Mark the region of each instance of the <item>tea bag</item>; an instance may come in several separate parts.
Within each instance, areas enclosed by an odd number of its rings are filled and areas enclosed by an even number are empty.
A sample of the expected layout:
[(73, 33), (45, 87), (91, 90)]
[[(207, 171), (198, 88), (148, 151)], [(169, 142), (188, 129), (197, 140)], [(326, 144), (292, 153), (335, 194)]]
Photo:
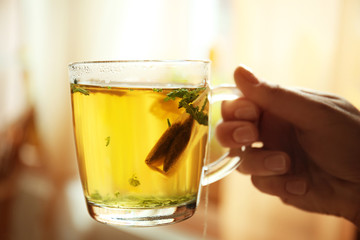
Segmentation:
[[(174, 123), (164, 132), (150, 152), (146, 158), (145, 162), (149, 167), (162, 173), (166, 174), (176, 162), (179, 158), (187, 146), (190, 139), (194, 123), (194, 117), (185, 111), (178, 119), (175, 123)], [(206, 96), (207, 96), (207, 91), (204, 91), (201, 95), (196, 98), (192, 105), (196, 107), (202, 104), (202, 112), (208, 104)]]
[(148, 155), (145, 161), (150, 167), (163, 173), (167, 173), (184, 150), (188, 143), (190, 139), (193, 123), (193, 118), (189, 115), (185, 120), (181, 122), (177, 122), (170, 126), (163, 134)]

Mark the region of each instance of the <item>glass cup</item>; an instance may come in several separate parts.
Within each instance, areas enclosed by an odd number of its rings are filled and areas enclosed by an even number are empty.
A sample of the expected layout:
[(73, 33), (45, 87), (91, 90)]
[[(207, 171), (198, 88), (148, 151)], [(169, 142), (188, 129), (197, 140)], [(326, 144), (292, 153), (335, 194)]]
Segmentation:
[(192, 216), (198, 205), (201, 187), (223, 178), (240, 165), (240, 157), (231, 155), (229, 151), (218, 160), (207, 165), (210, 130), (211, 106), (214, 102), (236, 98), (242, 95), (235, 86), (226, 86), (210, 87), (210, 61), (193, 60), (155, 61), (144, 60), (133, 61), (101, 61), (73, 63), (69, 65), (69, 70), (74, 129), (78, 163), (83, 190), (89, 214), (97, 221), (110, 224), (134, 226), (155, 226), (179, 222)]

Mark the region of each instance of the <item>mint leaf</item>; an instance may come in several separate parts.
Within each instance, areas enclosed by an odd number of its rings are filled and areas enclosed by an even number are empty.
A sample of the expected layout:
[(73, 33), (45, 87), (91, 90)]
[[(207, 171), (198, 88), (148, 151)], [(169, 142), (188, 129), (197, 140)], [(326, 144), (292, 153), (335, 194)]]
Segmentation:
[(140, 181), (138, 179), (136, 175), (133, 175), (129, 180), (129, 184), (135, 187), (139, 186), (140, 185)]
[(187, 113), (191, 115), (198, 123), (204, 125), (208, 126), (208, 115), (204, 112), (208, 99), (206, 98), (200, 110), (198, 106), (196, 106), (196, 107), (191, 104), (199, 97), (201, 91), (205, 90), (207, 88), (199, 88), (192, 90), (181, 88), (182, 89), (177, 89), (167, 94), (167, 97), (163, 100), (165, 101), (174, 100), (177, 98), (182, 98), (180, 99), (178, 108), (185, 108)]
[(81, 87), (77, 84), (73, 84), (72, 82), (71, 87), (71, 92), (74, 93), (79, 92), (85, 95), (89, 95), (90, 92), (88, 92), (90, 91)]
[(187, 113), (188, 113), (200, 124), (207, 126), (208, 124), (208, 115), (206, 114), (202, 111), (200, 111), (198, 106), (195, 107), (191, 104), (184, 106), (184, 109), (185, 107)]
[(109, 136), (105, 138), (106, 144), (106, 146), (108, 146), (110, 142), (110, 136)]
[(171, 123), (168, 117), (167, 120), (168, 127), (171, 127)]
[(189, 90), (181, 88), (182, 89), (177, 89), (167, 94), (167, 96), (164, 100), (164, 101), (175, 100), (177, 96), (179, 98), (183, 98), (185, 94), (189, 92)]
[(156, 92), (162, 92), (164, 90), (160, 88), (153, 88), (153, 91)]

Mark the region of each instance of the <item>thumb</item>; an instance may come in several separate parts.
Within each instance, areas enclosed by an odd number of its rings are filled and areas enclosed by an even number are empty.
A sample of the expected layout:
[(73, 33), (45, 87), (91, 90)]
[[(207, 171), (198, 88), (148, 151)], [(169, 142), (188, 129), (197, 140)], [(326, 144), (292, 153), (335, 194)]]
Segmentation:
[(267, 111), (287, 121), (300, 128), (307, 129), (315, 127), (315, 124), (323, 119), (321, 108), (319, 108), (320, 102), (310, 95), (298, 90), (289, 89), (275, 85), (260, 81), (257, 77), (244, 66), (239, 66), (234, 73), (234, 77), (236, 84), (246, 98), (258, 105), (263, 111)]

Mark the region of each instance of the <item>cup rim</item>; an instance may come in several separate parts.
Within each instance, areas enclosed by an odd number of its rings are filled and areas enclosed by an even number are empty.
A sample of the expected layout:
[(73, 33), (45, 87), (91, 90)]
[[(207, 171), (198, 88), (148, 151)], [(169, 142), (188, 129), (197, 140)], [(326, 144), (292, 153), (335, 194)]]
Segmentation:
[(143, 60), (139, 59), (135, 59), (133, 60), (97, 60), (83, 61), (73, 62), (68, 65), (70, 67), (77, 65), (81, 65), (100, 64), (107, 64), (126, 63), (175, 63), (202, 63), (206, 64), (211, 63), (211, 61), (206, 59), (177, 59), (179, 60), (173, 59), (166, 59), (162, 60), (158, 59), (158, 60), (145, 59)]

